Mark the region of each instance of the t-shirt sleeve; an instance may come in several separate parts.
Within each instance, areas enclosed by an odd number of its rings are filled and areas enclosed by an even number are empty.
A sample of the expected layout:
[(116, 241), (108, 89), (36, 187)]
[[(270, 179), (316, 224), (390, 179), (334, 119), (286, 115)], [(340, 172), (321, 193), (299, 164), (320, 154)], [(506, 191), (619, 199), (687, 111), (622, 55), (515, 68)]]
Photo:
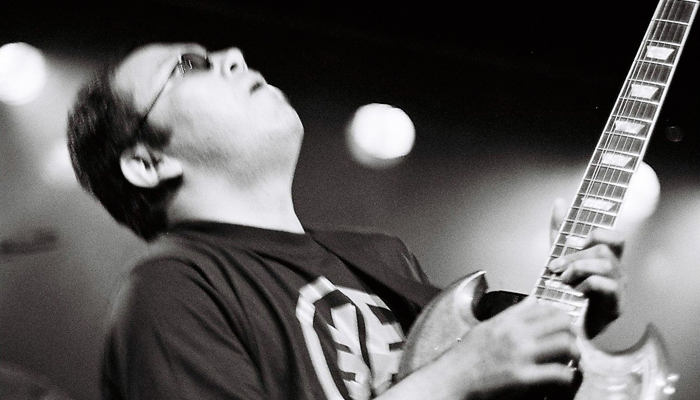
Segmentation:
[(403, 250), (403, 254), (406, 260), (411, 276), (419, 282), (427, 285), (431, 285), (429, 279), (422, 268), (418, 260), (414, 254), (409, 250), (405, 244), (401, 241), (401, 245)]
[[(381, 235), (382, 240), (378, 240), (374, 242), (375, 248), (380, 255), (390, 260), (389, 264), (397, 266), (403, 275), (411, 279), (428, 286), (432, 286), (427, 276), (423, 270), (418, 260), (405, 243), (400, 238), (389, 235)], [(398, 260), (391, 260), (394, 256)]]
[(172, 259), (161, 259), (139, 265), (133, 270), (118, 296), (110, 321), (103, 363), (103, 399), (265, 399), (257, 369), (238, 334), (232, 327), (233, 316), (210, 283), (186, 262)]

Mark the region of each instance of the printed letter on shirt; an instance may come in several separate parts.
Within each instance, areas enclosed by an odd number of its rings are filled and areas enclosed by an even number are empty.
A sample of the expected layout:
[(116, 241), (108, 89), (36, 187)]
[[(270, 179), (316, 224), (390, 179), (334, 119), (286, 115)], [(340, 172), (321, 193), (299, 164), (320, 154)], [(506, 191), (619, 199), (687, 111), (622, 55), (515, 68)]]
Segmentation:
[[(394, 315), (379, 297), (358, 290), (335, 286), (324, 277), (320, 277), (300, 289), (296, 312), (315, 371), (328, 399), (339, 400), (365, 400), (380, 394), (389, 388), (397, 371), (402, 352), (401, 348), (404, 341), (404, 335), (400, 326)], [(330, 368), (328, 362), (335, 362), (337, 367)]]

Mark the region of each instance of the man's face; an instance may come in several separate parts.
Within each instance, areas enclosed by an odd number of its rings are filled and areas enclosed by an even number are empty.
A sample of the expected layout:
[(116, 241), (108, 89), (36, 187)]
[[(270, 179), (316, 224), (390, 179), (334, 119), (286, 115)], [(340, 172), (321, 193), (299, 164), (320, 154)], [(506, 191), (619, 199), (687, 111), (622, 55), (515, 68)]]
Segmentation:
[[(295, 162), (300, 144), (303, 128), (296, 113), (278, 89), (266, 83), (259, 73), (248, 68), (240, 51), (234, 48), (208, 54), (202, 46), (191, 44), (159, 45), (141, 48), (128, 57), (115, 72), (114, 83), (117, 91), (129, 97), (139, 112), (144, 114), (153, 106), (148, 115), (148, 122), (152, 125), (173, 132), (167, 152), (192, 164), (241, 169), (255, 169), (275, 163), (288, 163), (290, 158)], [(208, 55), (211, 68), (190, 70), (183, 74), (175, 68), (182, 54)]]

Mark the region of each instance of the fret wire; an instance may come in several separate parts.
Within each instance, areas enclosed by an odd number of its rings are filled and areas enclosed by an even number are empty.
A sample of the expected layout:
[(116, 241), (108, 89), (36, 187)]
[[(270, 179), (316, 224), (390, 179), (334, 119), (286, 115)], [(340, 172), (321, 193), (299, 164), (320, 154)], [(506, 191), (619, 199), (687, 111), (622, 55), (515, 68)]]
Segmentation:
[[(634, 71), (634, 75), (635, 79), (639, 79), (658, 84), (658, 83), (667, 82), (671, 72), (674, 69), (671, 67), (663, 66), (642, 60), (638, 60), (637, 67)], [(667, 67), (668, 71), (663, 70)]]
[(630, 139), (636, 139), (643, 140), (644, 138), (640, 136), (626, 133), (622, 132), (612, 131), (607, 130), (603, 132), (612, 135), (614, 135)]
[(618, 205), (622, 203), (621, 199), (616, 199), (608, 196), (602, 195), (599, 193), (590, 193), (583, 196), (582, 199), (589, 198), (607, 200), (617, 203)]
[[(685, 22), (682, 20), (686, 18), (688, 22), (692, 21), (692, 16), (694, 7), (692, 6), (697, 5), (697, 0), (688, 0), (681, 2), (682, 1), (675, 2), (671, 8), (670, 13), (662, 14), (658, 17), (662, 18), (666, 16), (670, 19), (677, 21)], [(686, 14), (682, 14), (685, 10)], [(674, 7), (677, 5), (679, 7)]]
[(648, 39), (646, 42), (649, 44), (656, 43), (671, 46), (677, 47), (677, 48), (681, 46), (681, 44), (673, 42), (664, 41), (655, 39)]
[[(638, 139), (645, 142), (649, 134), (648, 129), (649, 125), (643, 125), (637, 133), (632, 132), (628, 132), (619, 129), (616, 123), (620, 122), (621, 123), (629, 122), (636, 123), (640, 122), (645, 123), (644, 121), (632, 121), (623, 119), (623, 117), (618, 117), (618, 118), (610, 120), (606, 126), (606, 128), (603, 133), (606, 133), (614, 135), (623, 136), (633, 139)], [(597, 148), (603, 148), (600, 144)], [(611, 137), (606, 139), (612, 139)]]
[[(629, 184), (629, 181), (631, 178), (632, 173), (618, 169), (605, 166), (598, 165), (591, 170), (589, 167), (590, 174), (592, 179), (596, 179), (608, 183), (615, 183), (619, 184), (623, 182), (623, 178), (625, 185)], [(603, 179), (611, 179), (609, 180), (601, 180)], [(589, 174), (585, 174), (588, 176)]]
[[(613, 136), (609, 135), (606, 137), (602, 138), (601, 143), (603, 146), (601, 151), (607, 151), (610, 145), (613, 141)], [(599, 170), (602, 168), (600, 164), (596, 164), (594, 167), (594, 171), (591, 171), (591, 177), (596, 178), (599, 173)], [(582, 205), (587, 194), (593, 194), (590, 191), (592, 187), (595, 187), (595, 185), (588, 185), (586, 188), (586, 193), (581, 198)], [(618, 98), (618, 105), (616, 105), (616, 109), (618, 107), (622, 110), (624, 110), (626, 101), (625, 99), (619, 100)], [(596, 193), (594, 194), (600, 195), (600, 191), (604, 188), (601, 184), (595, 189)], [(576, 212), (577, 215), (575, 219), (579, 219), (582, 214), (582, 209), (578, 209)], [(633, 68), (640, 68), (640, 63), (635, 63)], [(623, 87), (622, 91), (630, 89), (624, 87), (629, 85), (627, 82)], [(610, 125), (614, 125), (614, 122), (610, 121)], [(641, 54), (641, 46), (638, 54)], [(576, 229), (573, 227), (576, 225), (572, 225), (572, 229)], [(594, 153), (594, 159), (597, 155)], [(567, 249), (563, 249), (564, 253)], [(586, 176), (589, 175), (587, 171)], [(632, 72), (629, 73), (632, 75)], [(611, 120), (613, 119), (611, 116)], [(605, 170), (606, 172), (609, 170)], [(595, 216), (594, 219), (595, 222)]]
[(664, 88), (668, 85), (667, 83), (655, 82), (643, 80), (635, 78), (631, 78), (627, 81), (633, 82), (637, 82), (644, 83), (651, 85), (656, 85), (661, 86)]
[[(665, 12), (665, 8), (669, 6), (669, 2), (665, 2), (659, 9), (659, 13), (653, 17), (651, 23), (654, 27), (655, 30), (657, 30), (656, 34), (659, 34), (658, 29), (661, 24), (661, 33), (658, 37), (665, 38), (664, 35), (666, 28), (666, 24), (662, 24), (654, 23), (654, 21), (670, 22), (674, 23), (677, 21), (669, 21), (666, 19), (658, 18)], [(651, 124), (655, 123), (653, 121), (657, 115), (659, 110), (657, 108), (650, 122)], [(672, 74), (673, 68), (672, 68), (670, 73), (665, 77), (667, 82)], [(651, 38), (655, 37), (654, 33), (650, 32), (648, 36)], [(678, 60), (675, 56), (674, 61)], [(673, 10), (673, 6), (671, 3), (671, 7)], [(671, 36), (672, 39), (675, 36)], [(653, 71), (652, 74), (653, 75), (655, 71)]]
[(651, 64), (656, 65), (658, 65), (668, 67), (672, 67), (675, 65), (672, 63), (668, 63), (657, 61), (650, 60), (646, 59), (646, 57), (645, 55), (645, 59), (639, 60), (638, 62)]
[[(603, 227), (609, 228), (612, 224), (616, 215), (614, 214), (608, 214), (596, 213), (590, 210), (585, 209), (583, 210), (576, 210), (586, 214), (586, 218), (576, 218), (576, 223), (579, 224), (597, 225)], [(572, 237), (582, 239), (587, 238), (581, 233), (575, 233), (576, 228), (572, 225), (569, 229), (573, 228), (575, 232), (569, 233), (565, 241), (557, 240), (557, 244), (573, 247), (581, 249), (567, 239)]]
[[(581, 186), (580, 184), (579, 191), (583, 191), (585, 186), (586, 192), (577, 193), (584, 196), (587, 195), (600, 195), (600, 190), (603, 189), (606, 191), (612, 191), (613, 193), (617, 192), (622, 194), (628, 189), (629, 185), (618, 182), (611, 182), (605, 181), (598, 179), (589, 178), (585, 178)], [(592, 187), (596, 189), (596, 193), (591, 192)], [(593, 186), (588, 188), (588, 185)]]
[[(603, 152), (609, 154), (614, 154), (627, 156), (635, 158), (638, 160), (639, 158), (639, 154), (624, 150), (614, 149), (597, 149), (598, 152)], [(623, 138), (625, 139), (629, 139), (631, 138), (627, 136)], [(622, 146), (622, 147), (626, 147), (626, 144)]]
[[(677, 21), (657, 19), (652, 19), (652, 25), (653, 23), (656, 29), (658, 26), (662, 26), (660, 33), (659, 33), (658, 29), (654, 34), (650, 35), (652, 38), (658, 36), (662, 37), (666, 34), (668, 34), (667, 28), (671, 31), (672, 35), (670, 36), (675, 40), (679, 33), (682, 38), (686, 32), (683, 31), (688, 29), (686, 25), (685, 27), (683, 22)], [(681, 25), (680, 28), (684, 29), (684, 30), (678, 31), (679, 26), (677, 25)]]
[[(663, 0), (657, 9), (620, 94), (615, 109), (632, 115), (625, 116), (616, 111), (611, 114), (598, 147), (586, 172), (576, 200), (581, 206), (586, 198), (602, 198), (613, 203), (618, 208), (626, 192), (631, 174), (630, 169), (620, 168), (599, 162), (606, 153), (622, 154), (632, 157), (634, 165), (632, 172), (636, 170), (646, 149), (663, 101), (687, 37), (690, 23), (695, 17), (698, 1), (686, 0), (693, 3), (688, 6), (679, 2), (670, 3)], [(578, 250), (568, 245), (568, 237), (577, 235), (577, 231), (585, 234), (595, 227), (607, 227), (600, 223), (577, 221), (581, 218), (605, 221), (614, 225), (617, 213), (608, 211), (572, 206), (569, 214), (574, 214), (560, 227), (559, 239), (552, 247), (551, 260)], [(630, 93), (633, 82), (650, 86), (658, 90), (653, 96), (661, 100), (657, 102), (643, 98), (633, 99), (625, 94)], [(672, 51), (671, 62), (651, 61), (644, 52), (645, 47), (655, 45), (665, 46)], [(638, 135), (615, 131), (615, 124), (619, 122), (636, 121), (643, 123)], [(670, 18), (687, 18), (688, 22), (676, 21)], [(552, 291), (548, 287), (540, 290)]]
[[(634, 158), (638, 161), (642, 160), (642, 151), (644, 143), (643, 138), (638, 136), (622, 135), (615, 135), (608, 139), (615, 144), (616, 148), (620, 148), (620, 150), (609, 150), (597, 148), (595, 153), (599, 153), (605, 151), (614, 151), (618, 152), (622, 155), (627, 155)], [(612, 136), (613, 134), (607, 132), (604, 133)]]
[[(594, 183), (607, 184), (618, 187), (627, 188), (629, 187), (629, 179), (623, 180), (619, 179), (622, 177), (630, 179), (632, 174), (628, 172), (621, 173), (616, 176), (613, 172), (622, 172), (620, 171), (609, 171), (607, 167), (599, 166), (596, 168), (591, 168), (590, 167), (584, 178)], [(592, 195), (596, 193), (591, 192), (590, 187), (587, 193)]]
[(622, 166), (604, 162), (603, 159), (604, 156), (609, 154), (615, 156), (621, 154), (615, 154), (615, 152), (610, 150), (600, 150), (596, 152), (596, 161), (592, 162), (590, 166), (594, 166), (602, 168), (606, 168), (615, 172), (625, 172), (631, 175), (634, 171), (637, 166), (637, 160), (631, 157), (627, 160), (626, 164), (633, 164), (630, 166)]
[[(639, 159), (639, 154), (626, 151), (617, 149), (605, 149), (597, 148), (597, 151), (608, 153), (613, 153), (623, 155), (625, 155)], [(624, 138), (629, 138), (629, 135)]]
[[(657, 109), (656, 105), (651, 105), (644, 102), (638, 99), (629, 99), (621, 96), (613, 109), (618, 110), (621, 112), (635, 112), (636, 117), (640, 117), (640, 113), (649, 113), (656, 114)], [(645, 115), (641, 115), (642, 117)]]
[[(588, 187), (583, 187), (586, 185), (581, 185), (577, 193), (577, 197), (578, 196), (574, 202), (574, 206), (577, 206), (579, 198), (583, 200), (587, 194), (590, 197), (594, 196), (598, 196), (607, 201), (607, 199), (621, 203), (623, 199), (626, 192), (626, 188), (622, 188), (617, 186), (609, 185), (598, 183), (598, 187), (595, 193), (591, 192)], [(594, 186), (597, 183), (593, 183)]]
[(627, 115), (633, 113), (629, 118), (643, 118), (648, 117), (648, 113), (655, 114), (657, 106), (647, 104), (643, 102), (636, 99), (630, 99), (620, 98), (614, 109), (620, 113)]
[[(617, 213), (601, 210), (597, 210), (584, 207), (571, 207), (574, 209), (579, 209), (592, 212), (593, 213), (603, 214), (604, 215), (616, 217)], [(594, 197), (613, 201), (617, 201), (609, 197), (601, 196), (597, 195)]]
[[(615, 151), (621, 154), (636, 157), (639, 161), (641, 158), (641, 154), (644, 141), (643, 137), (621, 134), (619, 135), (614, 132), (610, 132), (609, 130), (605, 130), (602, 134), (610, 136), (605, 140), (615, 147)], [(600, 146), (596, 146), (596, 152), (606, 151)]]
[(625, 118), (637, 121), (648, 123), (652, 123), (654, 121), (630, 116), (617, 115), (614, 115), (615, 117), (620, 118)]
[[(567, 235), (561, 235), (561, 237), (554, 242), (562, 246), (567, 246), (573, 248), (575, 248), (572, 246), (568, 246), (566, 243), (568, 239), (568, 238), (573, 237), (581, 239), (585, 239), (587, 237), (574, 233), (570, 233)], [(575, 249), (579, 250), (581, 249), (577, 248)]]
[(654, 101), (648, 100), (641, 98), (634, 98), (626, 96), (622, 96), (624, 97), (620, 97), (620, 99), (628, 101), (635, 101), (653, 105), (658, 107), (659, 103)]
[(635, 170), (630, 168), (625, 168), (614, 166), (610, 166), (609, 164), (599, 163), (592, 163), (591, 165), (612, 169), (616, 171), (619, 171), (631, 173)]
[[(592, 223), (579, 221), (577, 220), (566, 219), (563, 221), (567, 222), (570, 222), (575, 225), (576, 224), (587, 226), (591, 228), (595, 227), (608, 229), (611, 227), (605, 225)], [(573, 233), (571, 232), (566, 232), (569, 233)]]
[(684, 26), (688, 26), (691, 24), (684, 22), (680, 21), (676, 21), (665, 19), (654, 19), (654, 21), (659, 22), (664, 22), (668, 23), (679, 24)]
[(602, 183), (612, 185), (626, 189), (630, 186), (626, 185), (625, 185), (618, 182), (609, 182), (597, 180), (590, 178), (585, 178), (584, 181), (588, 181)]

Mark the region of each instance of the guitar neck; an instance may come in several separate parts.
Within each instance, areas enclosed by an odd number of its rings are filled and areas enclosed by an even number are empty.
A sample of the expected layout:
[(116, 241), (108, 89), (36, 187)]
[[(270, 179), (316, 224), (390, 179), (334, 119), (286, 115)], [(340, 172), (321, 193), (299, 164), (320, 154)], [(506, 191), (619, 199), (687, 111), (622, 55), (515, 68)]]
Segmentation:
[[(698, 7), (698, 0), (661, 0), (656, 10), (594, 152), (589, 162), (574, 200), (552, 246), (548, 261), (582, 250), (582, 243), (592, 230), (598, 228), (613, 229), (631, 179), (641, 163), (684, 46)], [(551, 302), (566, 310), (576, 320), (583, 314), (587, 302), (583, 294), (562, 283), (560, 279), (545, 268), (538, 280), (532, 295), (541, 300)]]

